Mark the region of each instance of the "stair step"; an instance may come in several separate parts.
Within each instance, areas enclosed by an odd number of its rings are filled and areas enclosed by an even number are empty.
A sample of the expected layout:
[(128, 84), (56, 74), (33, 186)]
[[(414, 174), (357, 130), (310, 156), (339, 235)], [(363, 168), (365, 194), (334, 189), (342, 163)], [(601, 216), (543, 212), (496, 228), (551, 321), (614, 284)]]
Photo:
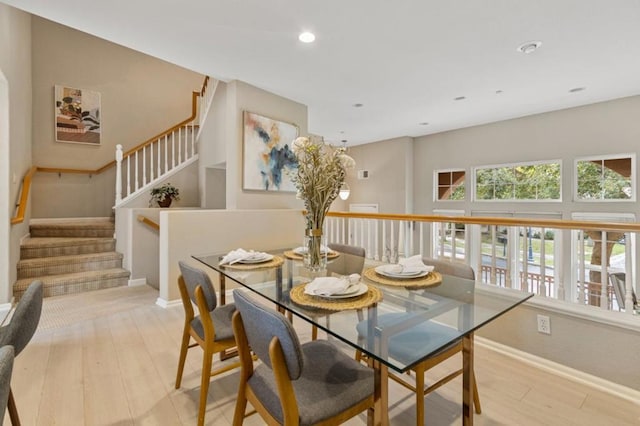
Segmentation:
[(23, 279), (17, 280), (13, 287), (13, 292), (17, 302), (31, 282), (37, 279), (43, 282), (44, 292), (44, 297), (63, 295), (120, 286), (127, 286), (130, 274), (127, 270), (120, 268), (114, 268), (105, 270), (81, 272)]
[(45, 237), (27, 238), (21, 245), (21, 259), (30, 259), (44, 257), (74, 255), (115, 251), (115, 240), (111, 235), (110, 238), (96, 237), (71, 238), (55, 237)]
[(17, 267), (18, 279), (30, 278), (79, 272), (92, 271), (103, 269), (122, 268), (122, 254), (118, 253), (114, 252), (93, 253), (89, 254), (47, 257), (23, 260), (19, 261)]
[(114, 222), (109, 218), (76, 218), (74, 219), (35, 219), (30, 222), (30, 231), (31, 237), (113, 237), (115, 228)]

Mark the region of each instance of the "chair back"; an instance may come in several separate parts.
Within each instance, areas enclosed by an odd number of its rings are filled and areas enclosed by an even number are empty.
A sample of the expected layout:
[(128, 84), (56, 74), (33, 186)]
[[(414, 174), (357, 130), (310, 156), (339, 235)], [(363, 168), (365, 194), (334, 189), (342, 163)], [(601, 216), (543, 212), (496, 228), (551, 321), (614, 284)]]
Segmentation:
[(179, 265), (181, 272), (189, 297), (193, 303), (197, 305), (197, 299), (196, 301), (195, 291), (198, 286), (201, 286), (205, 299), (208, 311), (213, 311), (217, 305), (217, 297), (212, 283), (208, 275), (201, 269), (193, 267), (182, 261), (179, 261)]
[(446, 261), (432, 258), (424, 257), (422, 262), (426, 265), (434, 267), (434, 270), (442, 274), (455, 276), (461, 278), (472, 280), (475, 280), (475, 274), (473, 268), (470, 266), (461, 262), (453, 261)]
[(341, 256), (332, 261), (327, 263), (327, 271), (333, 273), (340, 275), (349, 275), (354, 273), (361, 274), (364, 268), (365, 256), (366, 253), (364, 248), (357, 246), (330, 243), (328, 246), (331, 250), (350, 255), (352, 256)]
[(281, 345), (290, 379), (295, 380), (300, 377), (303, 367), (303, 355), (298, 337), (289, 320), (280, 313), (266, 308), (258, 304), (238, 288), (233, 291), (236, 308), (240, 313), (249, 345), (261, 361), (270, 368), (273, 368), (269, 354), (269, 346), (273, 337), (277, 337)]
[(31, 283), (19, 301), (9, 324), (0, 329), (0, 346), (9, 345), (13, 346), (16, 357), (20, 353), (29, 342), (33, 336), (37, 328), (41, 316), (43, 297), (43, 286), (42, 282), (36, 280)]
[(13, 346), (7, 345), (0, 348), (0, 418), (0, 422), (2, 422), (4, 418), (10, 391), (11, 378), (14, 360), (14, 350)]

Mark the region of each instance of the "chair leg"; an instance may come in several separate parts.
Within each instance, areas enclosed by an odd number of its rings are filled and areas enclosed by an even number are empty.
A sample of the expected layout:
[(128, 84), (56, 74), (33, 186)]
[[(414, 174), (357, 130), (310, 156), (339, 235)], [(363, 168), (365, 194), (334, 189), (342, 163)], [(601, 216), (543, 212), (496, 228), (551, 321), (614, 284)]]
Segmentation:
[(190, 337), (188, 330), (189, 325), (185, 323), (185, 327), (183, 333), (180, 354), (179, 359), (179, 363), (176, 378), (175, 388), (179, 389), (181, 385), (181, 381), (182, 377), (188, 349)]
[(246, 387), (246, 383), (241, 383), (240, 385), (235, 408), (233, 420), (233, 426), (242, 426), (244, 418), (247, 404), (247, 400), (245, 392)]
[(312, 325), (311, 341), (312, 340), (314, 341), (317, 340), (318, 330), (316, 325)]
[(416, 376), (415, 392), (416, 400), (416, 425), (420, 426), (424, 425), (424, 419), (425, 415), (424, 411), (425, 401), (425, 395), (424, 391), (425, 383), (425, 371), (421, 369), (415, 370)]
[(20, 426), (20, 422), (17, 410), (11, 387), (10, 389), (7, 406), (9, 412), (11, 423), (14, 426)]
[(481, 414), (481, 408), (478, 389), (477, 384), (476, 375), (475, 377), (475, 372), (473, 372), (474, 382), (473, 381), (474, 386), (473, 391), (473, 396), (475, 412), (478, 414)]
[(201, 382), (200, 396), (198, 418), (198, 426), (204, 426), (204, 421), (206, 409), (208, 392), (209, 385), (211, 378), (211, 374), (213, 358), (213, 354), (209, 349), (205, 349), (203, 356), (203, 362)]

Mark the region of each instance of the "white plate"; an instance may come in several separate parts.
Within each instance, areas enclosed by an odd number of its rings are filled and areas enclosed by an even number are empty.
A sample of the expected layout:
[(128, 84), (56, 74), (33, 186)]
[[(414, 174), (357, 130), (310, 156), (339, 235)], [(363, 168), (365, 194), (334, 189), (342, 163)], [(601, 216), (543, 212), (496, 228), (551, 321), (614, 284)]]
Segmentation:
[[(294, 249), (293, 250), (294, 253), (299, 255), (303, 255), (307, 253), (308, 249), (308, 248), (301, 246)], [(327, 253), (331, 253), (331, 251), (325, 248), (326, 249), (322, 249), (321, 252), (323, 254)]]
[(394, 265), (381, 265), (375, 268), (376, 273), (390, 278), (399, 279), (410, 279), (423, 277), (428, 275), (430, 271), (422, 271), (407, 273), (399, 273), (388, 270), (396, 266)]
[[(359, 296), (367, 292), (368, 288), (366, 284), (362, 283), (358, 283), (358, 284), (350, 287), (348, 293), (341, 293), (328, 296), (316, 295), (323, 298), (334, 299), (350, 298)], [(352, 287), (355, 288), (356, 289), (352, 289)]]
[(239, 261), (236, 263), (246, 264), (250, 264), (261, 263), (266, 262), (272, 260), (274, 256), (270, 254), (263, 253), (261, 254), (257, 254), (245, 259)]

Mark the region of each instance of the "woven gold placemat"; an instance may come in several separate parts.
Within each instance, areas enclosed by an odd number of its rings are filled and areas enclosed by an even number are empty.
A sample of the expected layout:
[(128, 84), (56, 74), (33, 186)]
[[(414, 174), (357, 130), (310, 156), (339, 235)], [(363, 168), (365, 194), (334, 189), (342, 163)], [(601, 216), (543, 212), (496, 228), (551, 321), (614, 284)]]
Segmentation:
[(395, 279), (383, 276), (377, 273), (373, 267), (365, 270), (364, 275), (366, 278), (376, 283), (392, 286), (411, 288), (422, 288), (440, 284), (442, 281), (442, 277), (440, 273), (433, 271), (423, 277), (407, 279)]
[(250, 270), (268, 268), (276, 267), (281, 265), (285, 262), (281, 256), (274, 255), (273, 259), (267, 262), (260, 263), (246, 264), (237, 263), (230, 265), (220, 265), (223, 267), (229, 269), (246, 270)]
[[(292, 250), (288, 250), (283, 253), (285, 257), (286, 257), (293, 260), (302, 260), (304, 256), (297, 253)], [(336, 258), (340, 256), (340, 252), (329, 252), (327, 255), (327, 259), (332, 259)]]
[(374, 286), (368, 286), (368, 291), (362, 295), (351, 298), (335, 299), (328, 299), (317, 296), (308, 295), (304, 293), (305, 285), (299, 285), (291, 289), (290, 294), (291, 300), (298, 305), (331, 311), (337, 311), (366, 308), (382, 300), (382, 292)]

